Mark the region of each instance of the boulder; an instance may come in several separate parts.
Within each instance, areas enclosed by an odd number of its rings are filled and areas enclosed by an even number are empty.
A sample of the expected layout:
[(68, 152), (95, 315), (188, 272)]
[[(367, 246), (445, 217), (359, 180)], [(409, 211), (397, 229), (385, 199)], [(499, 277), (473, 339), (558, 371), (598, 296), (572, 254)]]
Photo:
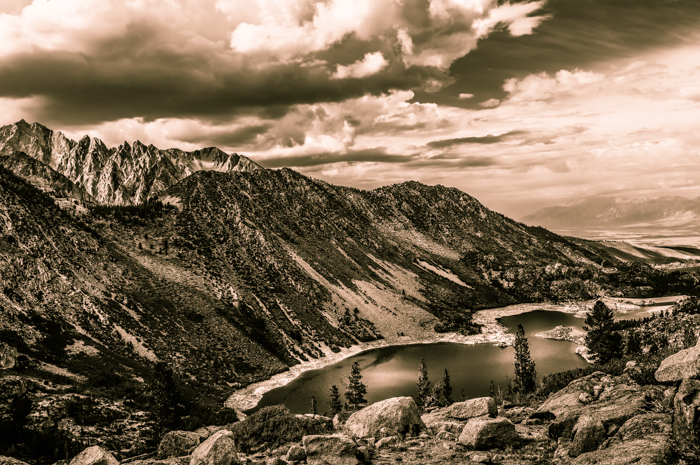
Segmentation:
[(0, 465), (28, 465), (27, 463), (11, 457), (5, 456), (0, 456)]
[(195, 432), (185, 431), (169, 431), (162, 439), (158, 448), (158, 456), (162, 458), (175, 457), (179, 457), (189, 455), (194, 448), (200, 444), (201, 436)]
[[(641, 387), (636, 384), (624, 384), (600, 371), (571, 382), (567, 387), (553, 394), (539, 407), (538, 412), (548, 411), (556, 415), (558, 423), (569, 417), (589, 416), (596, 420), (600, 420), (607, 429), (612, 425), (621, 426), (624, 422), (646, 409), (646, 400), (650, 395), (655, 396), (658, 390), (660, 395), (662, 390), (659, 386), (649, 386)], [(585, 404), (581, 403), (579, 398), (583, 392), (589, 394), (590, 402)], [(602, 389), (598, 398), (593, 397), (592, 392), (598, 384)]]
[(472, 418), (488, 415), (495, 418), (498, 414), (498, 409), (495, 400), (491, 397), (481, 397), (472, 399), (462, 402), (455, 403), (447, 408), (447, 413), (449, 417), (459, 420), (468, 420)]
[(518, 441), (519, 437), (512, 422), (505, 418), (482, 418), (473, 418), (468, 421), (458, 439), (458, 443), (474, 449), (482, 449), (500, 448)]
[(692, 379), (685, 379), (680, 385), (674, 399), (674, 416), (673, 429), (676, 440), (681, 448), (686, 448), (693, 449), (699, 446), (698, 440), (700, 436), (700, 402), (700, 381)]
[(569, 463), (573, 465), (654, 465), (670, 463), (672, 430), (671, 423), (671, 416), (666, 414), (648, 413), (636, 416), (624, 423), (613, 438), (609, 439), (606, 447), (580, 455)]
[(287, 462), (294, 461), (306, 461), (306, 452), (303, 446), (297, 444), (292, 446), (287, 453), (286, 458)]
[(375, 437), (380, 435), (387, 435), (416, 433), (426, 427), (420, 416), (418, 407), (412, 397), (397, 397), (378, 402), (352, 414), (344, 425), (357, 437)]
[(576, 457), (584, 453), (596, 450), (607, 438), (606, 430), (603, 424), (600, 420), (595, 420), (588, 416), (581, 416), (574, 427), (574, 437), (569, 450), (569, 456)]
[(302, 440), (303, 445), (306, 452), (307, 465), (360, 465), (358, 458), (359, 452), (357, 444), (348, 436), (341, 434), (335, 434), (333, 435), (316, 435), (304, 436)]
[(232, 432), (228, 430), (221, 430), (211, 436), (194, 450), (191, 457), (190, 465), (240, 465)]
[(655, 378), (658, 382), (665, 383), (670, 383), (679, 381), (689, 378), (700, 378), (700, 344), (695, 346), (681, 351), (664, 359), (655, 373)]
[(577, 422), (579, 417), (579, 414), (568, 414), (557, 418), (551, 422), (548, 428), (548, 434), (551, 439), (558, 440), (561, 438), (568, 440), (572, 439), (573, 433), (573, 429)]
[(119, 465), (119, 462), (108, 452), (99, 446), (92, 446), (87, 448), (71, 460), (70, 465)]

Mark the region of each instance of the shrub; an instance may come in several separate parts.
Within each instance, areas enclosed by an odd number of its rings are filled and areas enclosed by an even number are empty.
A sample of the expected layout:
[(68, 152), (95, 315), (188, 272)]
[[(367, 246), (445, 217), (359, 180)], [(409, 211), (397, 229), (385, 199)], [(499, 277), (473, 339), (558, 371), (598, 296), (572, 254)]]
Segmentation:
[(281, 405), (275, 405), (260, 409), (243, 421), (229, 425), (228, 429), (233, 432), (236, 443), (241, 451), (248, 453), (260, 446), (274, 448), (290, 442), (299, 441), (306, 435), (330, 433), (330, 429), (317, 421), (306, 417), (293, 415), (287, 408)]

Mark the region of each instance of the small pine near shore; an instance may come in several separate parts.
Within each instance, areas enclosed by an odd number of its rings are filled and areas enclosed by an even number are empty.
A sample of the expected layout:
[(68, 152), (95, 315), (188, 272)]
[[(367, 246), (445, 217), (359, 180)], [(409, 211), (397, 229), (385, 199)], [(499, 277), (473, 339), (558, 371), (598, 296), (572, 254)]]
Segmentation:
[[(700, 299), (693, 297), (677, 304), (671, 312), (646, 319), (609, 323), (602, 319), (590, 322), (598, 331), (590, 341), (620, 341), (616, 346), (604, 345), (602, 355), (591, 351), (598, 362), (589, 367), (547, 376), (533, 384), (536, 362), (522, 349), (520, 361), (514, 361), (514, 382), (503, 389), (494, 387), (492, 396), (456, 402), (449, 396), (427, 395), (427, 369), (416, 371), (417, 397), (391, 398), (365, 407), (357, 398), (354, 405), (331, 418), (313, 413), (295, 416), (282, 406), (265, 407), (245, 419), (234, 418), (236, 412), (210, 411), (208, 416), (193, 414), (188, 392), (177, 398), (177, 381), (165, 367), (151, 383), (151, 391), (144, 401), (150, 410), (132, 410), (130, 424), (124, 423), (117, 409), (113, 414), (113, 424), (127, 424), (121, 442), (93, 436), (81, 442), (65, 440), (60, 445), (58, 431), (71, 430), (77, 438), (103, 423), (113, 404), (80, 408), (79, 395), (72, 409), (81, 414), (82, 426), (66, 416), (48, 425), (34, 435), (36, 442), (54, 432), (54, 456), (29, 457), (25, 443), (3, 444), (1, 464), (54, 463), (65, 465), (108, 465), (361, 464), (426, 464), (475, 463), (514, 464), (647, 464), (700, 464), (700, 425), (692, 420), (700, 416), (700, 343)], [(4, 378), (5, 408), (2, 423), (5, 442), (8, 437), (26, 439), (39, 420), (33, 417), (42, 396), (26, 390), (27, 380), (13, 384)], [(318, 399), (318, 411), (327, 410), (328, 399)], [(134, 407), (133, 400), (123, 399), (121, 405)], [(140, 448), (130, 447), (125, 438), (131, 438)], [(354, 383), (361, 383), (360, 373), (353, 374)], [(445, 375), (436, 385), (444, 386)]]

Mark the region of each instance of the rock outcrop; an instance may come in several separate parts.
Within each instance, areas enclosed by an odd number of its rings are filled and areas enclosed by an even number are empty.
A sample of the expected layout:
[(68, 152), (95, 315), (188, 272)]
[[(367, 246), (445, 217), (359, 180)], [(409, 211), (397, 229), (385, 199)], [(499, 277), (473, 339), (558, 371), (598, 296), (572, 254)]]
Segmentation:
[(425, 428), (425, 424), (421, 419), (419, 409), (412, 397), (397, 397), (378, 402), (352, 414), (345, 423), (345, 427), (357, 437), (369, 437), (414, 434)]
[(106, 451), (101, 446), (92, 446), (87, 448), (71, 460), (70, 465), (119, 465), (119, 461), (116, 460), (113, 455)]
[(231, 431), (223, 430), (214, 434), (201, 444), (193, 451), (189, 465), (237, 465), (240, 463), (238, 459), (235, 442), (234, 442)]
[(318, 435), (304, 436), (302, 441), (306, 454), (306, 460), (308, 465), (360, 465), (358, 458), (359, 452), (358, 445), (348, 436), (341, 434), (334, 434), (332, 435)]
[(185, 431), (171, 431), (164, 435), (158, 447), (158, 456), (162, 458), (176, 457), (188, 455), (195, 448), (200, 444), (201, 436), (195, 432)]
[(505, 447), (507, 445), (517, 444), (519, 437), (513, 424), (510, 420), (501, 417), (499, 418), (473, 418), (468, 421), (458, 439), (458, 443), (466, 446), (470, 448), (479, 450)]
[[(0, 128), (0, 156), (23, 152), (68, 179), (77, 186), (76, 193), (81, 196), (87, 194), (101, 203), (125, 205), (142, 203), (197, 171), (210, 170), (224, 172), (251, 171), (263, 169), (251, 160), (237, 154), (228, 154), (214, 147), (188, 152), (176, 149), (161, 150), (152, 145), (147, 146), (138, 141), (131, 144), (125, 142), (115, 148), (107, 148), (101, 139), (85, 136), (78, 142), (67, 139), (62, 133), (53, 131), (37, 123), (20, 122)], [(54, 181), (55, 176), (45, 171), (44, 176)], [(34, 173), (38, 174), (35, 166)]]
[(664, 359), (655, 373), (656, 380), (661, 383), (671, 383), (681, 381), (685, 379), (696, 378), (700, 378), (700, 344), (695, 346), (681, 351)]

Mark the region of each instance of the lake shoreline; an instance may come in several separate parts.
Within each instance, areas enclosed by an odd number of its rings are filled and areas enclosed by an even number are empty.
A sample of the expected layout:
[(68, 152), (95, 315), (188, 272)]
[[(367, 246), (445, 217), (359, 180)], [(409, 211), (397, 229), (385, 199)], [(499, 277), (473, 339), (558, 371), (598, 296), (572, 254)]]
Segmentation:
[[(327, 350), (324, 357), (295, 365), (288, 370), (273, 376), (269, 379), (254, 383), (231, 394), (223, 404), (227, 407), (232, 408), (241, 413), (256, 407), (265, 393), (288, 384), (305, 372), (320, 369), (367, 351), (386, 347), (422, 344), (431, 344), (443, 342), (471, 345), (478, 344), (513, 345), (515, 336), (509, 333), (507, 328), (498, 321), (501, 318), (525, 313), (537, 310), (554, 311), (566, 313), (583, 318), (595, 303), (594, 299), (588, 301), (560, 303), (527, 303), (476, 311), (473, 316), (473, 322), (482, 325), (481, 334), (467, 336), (456, 333), (426, 333), (393, 337), (375, 341), (360, 343), (349, 348), (344, 348), (336, 353)], [(622, 313), (638, 308), (643, 305), (668, 303), (668, 306), (658, 306), (654, 311), (661, 311), (672, 306), (674, 302), (686, 296), (674, 296), (651, 299), (607, 298), (602, 299), (610, 307)], [(576, 353), (583, 357), (587, 362), (591, 362), (585, 346), (577, 345)]]

